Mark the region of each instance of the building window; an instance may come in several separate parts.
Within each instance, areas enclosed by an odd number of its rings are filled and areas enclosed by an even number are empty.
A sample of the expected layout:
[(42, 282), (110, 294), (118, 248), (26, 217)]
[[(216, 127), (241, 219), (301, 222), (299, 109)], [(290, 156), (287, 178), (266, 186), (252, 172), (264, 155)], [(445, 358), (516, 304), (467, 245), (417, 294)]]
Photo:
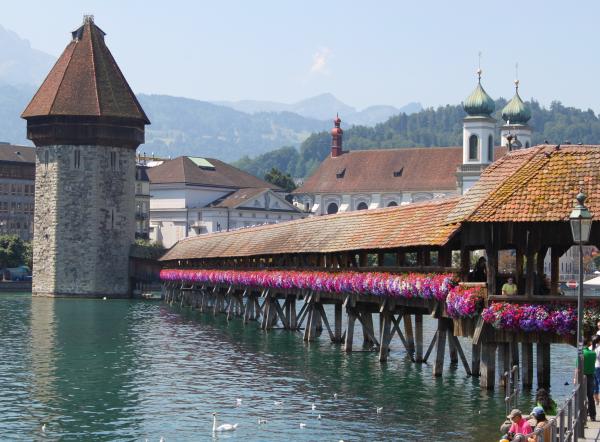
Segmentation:
[(110, 212), (111, 218), (111, 228), (114, 229), (115, 227), (115, 213), (114, 209), (111, 209), (111, 214)]
[(388, 203), (387, 206), (388, 207), (393, 207), (398, 205), (397, 202), (393, 201), (392, 201)]
[(488, 138), (488, 158), (489, 162), (493, 162), (494, 160), (494, 153), (493, 140), (493, 136), (490, 134)]
[(74, 150), (74, 161), (73, 166), (74, 164), (74, 169), (80, 169), (81, 167), (81, 152), (79, 149), (75, 149), (77, 150)]
[(525, 148), (529, 148), (530, 147), (530, 143), (528, 142), (526, 142), (525, 147)]
[(327, 214), (334, 214), (338, 212), (338, 206), (337, 204), (332, 202), (327, 207)]
[(471, 135), (469, 138), (469, 160), (473, 161), (478, 159), (478, 137), (475, 135)]
[(368, 205), (364, 202), (360, 202), (357, 206), (356, 210), (366, 210), (368, 209)]
[(115, 151), (111, 151), (110, 154), (110, 166), (112, 172), (117, 171), (117, 156)]
[(141, 193), (142, 195), (142, 187), (141, 183), (137, 183), (136, 186), (136, 194), (140, 195)]
[(44, 152), (44, 161), (45, 169), (47, 170), (49, 162), (49, 151), (46, 149)]

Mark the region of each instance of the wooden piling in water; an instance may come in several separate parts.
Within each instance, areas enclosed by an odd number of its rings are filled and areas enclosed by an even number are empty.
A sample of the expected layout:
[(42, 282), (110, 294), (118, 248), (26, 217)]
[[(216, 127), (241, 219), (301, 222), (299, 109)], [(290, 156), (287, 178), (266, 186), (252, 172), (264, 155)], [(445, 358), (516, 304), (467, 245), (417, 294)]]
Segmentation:
[(551, 369), (550, 364), (550, 343), (539, 343), (536, 345), (537, 357), (537, 374), (538, 388), (541, 387), (548, 388), (550, 385), (550, 373)]
[(419, 362), (423, 362), (423, 314), (415, 314), (415, 342), (416, 346), (415, 351), (415, 361), (421, 363)]
[(530, 389), (533, 384), (533, 344), (529, 343), (521, 343), (521, 374), (522, 384), (524, 389)]
[(496, 343), (492, 342), (486, 342), (481, 345), (481, 355), (480, 378), (480, 386), (485, 389), (492, 390), (494, 389), (495, 381), (496, 353)]
[(407, 350), (413, 359), (414, 358), (415, 350), (415, 341), (412, 324), (412, 319), (410, 314), (404, 314), (403, 317), (405, 333), (407, 344)]
[(435, 377), (442, 376), (444, 363), (446, 341), (447, 329), (447, 321), (443, 318), (437, 318), (438, 326), (436, 338), (436, 355), (435, 362), (433, 370), (433, 374)]

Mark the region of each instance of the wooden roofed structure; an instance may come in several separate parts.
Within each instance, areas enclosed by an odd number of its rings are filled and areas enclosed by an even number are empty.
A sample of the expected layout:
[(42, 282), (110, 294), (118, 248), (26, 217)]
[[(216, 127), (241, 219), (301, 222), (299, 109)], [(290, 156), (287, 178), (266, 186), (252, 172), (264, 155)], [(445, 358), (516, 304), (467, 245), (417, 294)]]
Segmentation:
[(399, 266), (405, 265), (403, 252), (417, 253), (418, 265), (431, 266), (429, 251), (438, 251), (438, 264), (444, 267), (450, 267), (450, 250), (460, 248), (455, 236), (460, 224), (445, 221), (458, 202), (460, 198), (448, 198), (396, 207), (323, 216), (208, 235), (202, 235), (180, 241), (160, 259), (167, 265), (182, 261), (199, 264), (242, 265), (258, 264), (278, 266), (365, 267), (366, 254), (396, 253), (395, 264)]

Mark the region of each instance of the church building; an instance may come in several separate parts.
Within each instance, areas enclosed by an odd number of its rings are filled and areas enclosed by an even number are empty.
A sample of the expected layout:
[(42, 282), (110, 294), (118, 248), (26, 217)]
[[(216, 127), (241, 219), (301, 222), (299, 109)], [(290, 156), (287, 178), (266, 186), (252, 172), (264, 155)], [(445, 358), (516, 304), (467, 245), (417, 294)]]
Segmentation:
[(373, 209), (463, 194), (476, 182), (484, 169), (507, 150), (511, 141), (510, 148), (529, 147), (531, 142), (531, 128), (526, 124), (532, 115), (518, 95), (518, 81), (516, 94), (501, 112), (505, 123), (501, 128), (501, 145), (497, 147), (496, 138), (498, 123), (492, 115), (495, 110), (495, 103), (481, 85), (481, 70), (477, 70), (478, 82), (475, 89), (462, 104), (467, 115), (463, 121), (463, 146), (377, 149), (343, 151), (343, 132), (340, 118), (336, 117), (332, 131), (331, 153), (302, 185), (293, 192), (295, 205), (314, 215), (322, 215), (357, 210)]

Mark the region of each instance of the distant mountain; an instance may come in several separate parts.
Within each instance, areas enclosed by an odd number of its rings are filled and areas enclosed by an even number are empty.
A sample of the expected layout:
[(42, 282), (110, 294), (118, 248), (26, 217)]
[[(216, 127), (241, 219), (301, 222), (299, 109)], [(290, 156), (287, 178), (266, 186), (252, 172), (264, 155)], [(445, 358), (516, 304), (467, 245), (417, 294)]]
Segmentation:
[(410, 103), (400, 108), (386, 105), (379, 105), (371, 106), (360, 111), (355, 108), (344, 103), (331, 94), (326, 93), (290, 104), (268, 101), (246, 100), (232, 102), (228, 101), (213, 102), (219, 105), (226, 106), (239, 111), (251, 114), (262, 112), (292, 112), (308, 118), (331, 121), (338, 112), (345, 125), (366, 125), (371, 126), (385, 121), (392, 116), (401, 113), (410, 114), (422, 110), (420, 103)]
[(9, 142), (14, 144), (27, 145), (32, 145), (26, 138), (26, 125), (25, 120), (21, 119), (20, 115), (34, 94), (36, 89), (32, 86), (13, 86), (6, 84), (0, 84), (0, 142)]
[(55, 61), (55, 57), (41, 51), (32, 48), (28, 40), (22, 39), (15, 33), (0, 26), (0, 84), (17, 85), (15, 86), (40, 84), (47, 74)]
[(146, 130), (146, 143), (139, 148), (145, 152), (165, 156), (192, 155), (215, 157), (225, 161), (233, 161), (247, 155), (255, 156), (282, 146), (299, 146), (311, 133), (328, 129), (331, 123), (308, 118), (289, 112), (262, 112), (250, 114), (207, 102), (179, 97), (139, 94), (138, 98), (152, 123)]

